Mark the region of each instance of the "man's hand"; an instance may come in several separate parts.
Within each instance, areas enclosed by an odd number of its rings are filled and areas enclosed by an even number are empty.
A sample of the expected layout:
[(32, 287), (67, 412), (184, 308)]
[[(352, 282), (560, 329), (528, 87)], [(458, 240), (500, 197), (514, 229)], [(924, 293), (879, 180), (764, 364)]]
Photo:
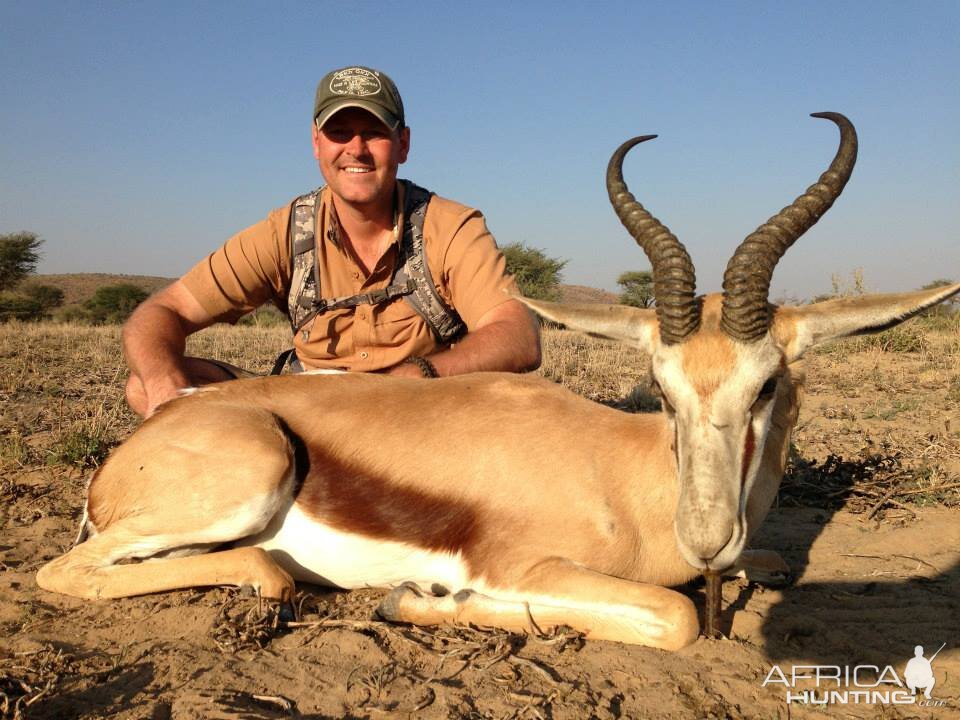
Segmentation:
[(175, 397), (178, 391), (203, 381), (193, 377), (197, 369), (184, 355), (187, 335), (212, 324), (214, 320), (186, 288), (181, 281), (177, 281), (143, 302), (123, 327), (123, 349), (132, 372), (125, 391), (130, 408), (146, 418), (161, 404)]
[[(175, 380), (169, 376), (165, 376), (147, 385), (141, 381), (137, 376), (131, 373), (126, 395), (131, 408), (145, 418), (149, 418), (160, 405), (177, 397), (181, 390), (191, 385), (190, 381), (184, 376), (182, 380)], [(137, 388), (131, 388), (130, 385), (139, 385), (139, 393)]]

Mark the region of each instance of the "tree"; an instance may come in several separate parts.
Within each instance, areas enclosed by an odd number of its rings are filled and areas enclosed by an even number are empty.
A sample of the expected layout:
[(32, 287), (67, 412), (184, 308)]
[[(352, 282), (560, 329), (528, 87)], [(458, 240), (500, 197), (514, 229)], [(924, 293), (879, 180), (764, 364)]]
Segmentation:
[(99, 287), (91, 298), (87, 300), (84, 304), (89, 320), (97, 324), (120, 323), (126, 320), (137, 306), (148, 297), (148, 293), (138, 286), (130, 283), (118, 283)]
[(43, 241), (34, 233), (26, 231), (0, 235), (0, 291), (12, 290), (22, 279), (34, 271), (40, 258), (39, 248)]
[(512, 243), (501, 248), (506, 261), (507, 269), (514, 277), (523, 296), (534, 299), (555, 300), (559, 297), (558, 286), (562, 276), (561, 272), (568, 261), (548, 257), (539, 249), (528, 247), (521, 243)]
[(619, 298), (620, 303), (631, 306), (642, 308), (647, 308), (653, 305), (654, 299), (654, 288), (652, 271), (646, 270), (642, 271), (627, 271), (618, 276), (617, 283), (624, 289)]

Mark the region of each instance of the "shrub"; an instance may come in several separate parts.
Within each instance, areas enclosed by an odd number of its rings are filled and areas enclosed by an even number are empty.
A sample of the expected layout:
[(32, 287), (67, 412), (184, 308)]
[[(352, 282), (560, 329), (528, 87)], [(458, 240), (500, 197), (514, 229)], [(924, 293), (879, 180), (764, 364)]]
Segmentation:
[(559, 296), (558, 286), (562, 276), (561, 272), (568, 261), (548, 257), (539, 249), (527, 247), (521, 243), (512, 243), (501, 248), (506, 261), (507, 269), (514, 277), (523, 296), (535, 299), (556, 300)]
[(84, 304), (88, 319), (95, 324), (123, 323), (139, 304), (148, 297), (148, 293), (138, 286), (130, 283), (119, 283), (99, 287), (91, 298), (87, 300)]
[(20, 287), (21, 293), (37, 301), (45, 314), (54, 308), (61, 306), (64, 301), (64, 291), (58, 287), (31, 282)]
[(42, 307), (39, 301), (21, 293), (9, 292), (0, 292), (0, 321), (6, 322), (12, 320), (36, 320), (43, 316)]
[(99, 432), (81, 428), (66, 433), (48, 450), (48, 464), (63, 464), (72, 465), (82, 468), (89, 468), (98, 467), (106, 458), (113, 444), (111, 440)]

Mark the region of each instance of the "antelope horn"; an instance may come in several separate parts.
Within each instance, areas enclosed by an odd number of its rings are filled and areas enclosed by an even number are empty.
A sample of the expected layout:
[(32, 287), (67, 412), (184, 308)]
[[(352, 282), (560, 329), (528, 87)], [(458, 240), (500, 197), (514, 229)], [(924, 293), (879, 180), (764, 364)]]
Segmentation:
[(661, 340), (667, 344), (680, 343), (698, 328), (700, 321), (700, 307), (695, 295), (695, 271), (689, 255), (684, 247), (668, 228), (646, 211), (629, 191), (623, 179), (622, 166), (626, 153), (637, 144), (652, 139), (657, 135), (648, 135), (634, 138), (623, 143), (614, 153), (608, 165), (606, 181), (610, 201), (620, 220), (645, 253), (651, 264)]
[(839, 126), (841, 138), (838, 150), (828, 169), (821, 175), (817, 183), (811, 186), (789, 206), (784, 208), (746, 238), (737, 249), (728, 264), (724, 275), (721, 326), (724, 332), (733, 339), (745, 342), (756, 342), (767, 332), (772, 321), (772, 312), (767, 300), (774, 268), (787, 249), (827, 211), (840, 194), (851, 175), (856, 159), (858, 142), (855, 129), (850, 121), (838, 112), (812, 113), (812, 117), (829, 119)]

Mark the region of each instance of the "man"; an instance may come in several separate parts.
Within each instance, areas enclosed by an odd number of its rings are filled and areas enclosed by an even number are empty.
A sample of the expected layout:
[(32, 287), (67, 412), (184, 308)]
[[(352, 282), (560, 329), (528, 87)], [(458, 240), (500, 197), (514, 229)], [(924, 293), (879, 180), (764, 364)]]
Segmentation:
[(294, 328), (295, 364), (305, 369), (332, 368), (418, 377), (484, 371), (523, 371), (537, 368), (541, 358), (537, 323), (521, 303), (510, 298), (515, 286), (480, 213), (396, 178), (399, 165), (406, 161), (411, 141), (399, 92), (386, 74), (360, 66), (332, 71), (320, 81), (316, 95), (312, 131), (313, 150), (327, 186), (270, 213), (267, 218), (237, 235), (178, 280), (143, 303), (124, 326), (123, 348), (132, 372), (125, 391), (131, 408), (145, 417), (183, 388), (244, 376), (246, 372), (219, 362), (185, 356), (185, 337), (218, 321), (232, 322), (268, 301), (287, 310)]

